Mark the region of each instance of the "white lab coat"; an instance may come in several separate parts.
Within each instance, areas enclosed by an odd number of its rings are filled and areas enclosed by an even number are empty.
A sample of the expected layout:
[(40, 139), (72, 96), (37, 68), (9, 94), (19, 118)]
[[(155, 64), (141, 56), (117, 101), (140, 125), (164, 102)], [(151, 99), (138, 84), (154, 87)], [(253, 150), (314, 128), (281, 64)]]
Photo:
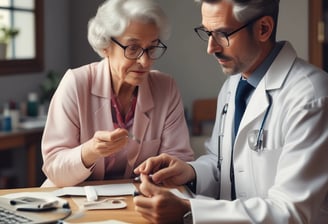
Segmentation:
[[(328, 95), (328, 75), (315, 67), (298, 58), (292, 47), (287, 41), (259, 84), (251, 97), (239, 127), (235, 143), (232, 142), (232, 134), (234, 111), (234, 96), (240, 75), (231, 76), (224, 84), (218, 97), (217, 116), (211, 139), (207, 142), (208, 154), (191, 163), (197, 173), (197, 193), (213, 197), (217, 197), (220, 182), (221, 184), (220, 200), (201, 200), (191, 199), (191, 205), (194, 223), (275, 223), (279, 224), (294, 223), (328, 223)], [(272, 105), (265, 124), (264, 147), (262, 153), (251, 150), (247, 142), (249, 132), (259, 129), (269, 103), (266, 91), (272, 96)], [(221, 176), (217, 169), (218, 137), (222, 108), (228, 102), (228, 110), (225, 120), (222, 148), (222, 170)], [(237, 200), (230, 202), (230, 161), (232, 148), (234, 148), (234, 168)]]

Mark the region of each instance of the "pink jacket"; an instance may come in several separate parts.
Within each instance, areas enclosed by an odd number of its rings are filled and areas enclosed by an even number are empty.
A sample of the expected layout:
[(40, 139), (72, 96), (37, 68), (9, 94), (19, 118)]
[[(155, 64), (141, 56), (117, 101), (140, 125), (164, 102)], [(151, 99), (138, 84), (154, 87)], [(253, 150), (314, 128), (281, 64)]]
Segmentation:
[[(72, 186), (87, 180), (103, 180), (105, 173), (104, 159), (99, 159), (91, 170), (84, 166), (81, 159), (81, 150), (83, 143), (92, 138), (96, 130), (114, 130), (111, 115), (110, 99), (111, 95), (111, 83), (108, 60), (104, 60), (67, 71), (62, 80), (50, 104), (47, 121), (42, 140), (43, 171), (48, 179), (42, 186)], [(132, 134), (142, 141), (139, 145), (136, 141), (128, 141), (128, 160), (123, 178), (131, 178), (133, 174), (133, 169), (149, 157), (164, 153), (176, 156), (182, 160), (189, 161), (193, 159), (193, 152), (190, 146), (188, 130), (185, 120), (182, 100), (174, 80), (169, 76), (156, 71), (151, 71), (146, 81), (139, 86), (138, 99), (136, 107), (134, 123), (132, 129)]]

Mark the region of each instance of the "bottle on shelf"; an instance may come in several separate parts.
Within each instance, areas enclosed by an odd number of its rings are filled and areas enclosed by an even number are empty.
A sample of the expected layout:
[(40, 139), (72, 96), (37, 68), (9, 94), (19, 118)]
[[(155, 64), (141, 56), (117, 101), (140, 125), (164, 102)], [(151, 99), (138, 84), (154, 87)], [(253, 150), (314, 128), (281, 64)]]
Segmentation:
[(6, 131), (11, 131), (12, 129), (12, 124), (10, 110), (9, 106), (6, 102), (6, 104), (4, 104), (3, 113), (2, 126), (2, 130), (8, 132)]
[(33, 117), (37, 117), (38, 115), (38, 97), (37, 93), (33, 92), (32, 92), (28, 94), (27, 112), (27, 116)]
[(11, 120), (11, 128), (14, 130), (18, 129), (20, 124), (20, 112), (18, 108), (17, 103), (15, 101), (11, 100), (9, 103), (10, 114)]

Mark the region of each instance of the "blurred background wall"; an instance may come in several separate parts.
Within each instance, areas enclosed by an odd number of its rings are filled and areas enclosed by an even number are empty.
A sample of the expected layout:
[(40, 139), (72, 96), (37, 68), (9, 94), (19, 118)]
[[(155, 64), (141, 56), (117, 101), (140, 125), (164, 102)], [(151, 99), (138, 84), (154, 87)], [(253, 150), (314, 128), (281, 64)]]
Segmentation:
[[(30, 74), (19, 74), (0, 76), (0, 104), (11, 99), (18, 101), (25, 101), (28, 92), (39, 90), (39, 86), (48, 71), (53, 70), (62, 74), (69, 68), (76, 67), (99, 59), (88, 44), (86, 36), (87, 30), (87, 23), (90, 17), (94, 15), (98, 6), (103, 0), (58, 0), (54, 1), (45, 1), (44, 36), (44, 46), (45, 64), (43, 72)], [(221, 72), (217, 63), (213, 57), (206, 54), (206, 44), (200, 41), (192, 29), (201, 23), (200, 8), (193, 0), (158, 0), (168, 15), (172, 26), (172, 33), (170, 39), (165, 42), (168, 46), (167, 54), (157, 62), (154, 67), (168, 73), (173, 76), (176, 80), (180, 89), (187, 112), (190, 113), (191, 104), (194, 99), (216, 97), (222, 84), (226, 77)], [(278, 39), (286, 39), (290, 40), (296, 49), (300, 57), (308, 59), (308, 5), (307, 0), (297, 0), (297, 11), (295, 8), (295, 1), (291, 0), (282, 0), (279, 20)]]

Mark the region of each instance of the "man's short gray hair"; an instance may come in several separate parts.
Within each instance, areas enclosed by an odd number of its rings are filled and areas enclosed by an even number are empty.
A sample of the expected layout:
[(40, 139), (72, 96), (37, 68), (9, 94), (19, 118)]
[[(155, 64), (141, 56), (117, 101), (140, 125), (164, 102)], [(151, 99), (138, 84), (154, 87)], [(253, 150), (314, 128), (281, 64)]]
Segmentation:
[(277, 29), (278, 18), (279, 8), (279, 4), (280, 0), (195, 0), (196, 2), (201, 3), (214, 3), (212, 4), (218, 3), (224, 1), (230, 2), (233, 6), (233, 14), (236, 20), (242, 23), (246, 23), (253, 19), (258, 18), (261, 16), (271, 16), (275, 22), (275, 26), (271, 36), (271, 40), (275, 40)]
[(233, 13), (237, 21), (244, 23), (245, 23), (257, 17), (266, 15), (271, 16), (276, 20), (277, 20), (278, 13), (279, 9), (279, 4), (280, 0), (195, 0), (196, 2), (203, 3), (203, 2), (210, 3), (218, 3), (222, 1), (226, 1), (232, 3), (233, 7)]

